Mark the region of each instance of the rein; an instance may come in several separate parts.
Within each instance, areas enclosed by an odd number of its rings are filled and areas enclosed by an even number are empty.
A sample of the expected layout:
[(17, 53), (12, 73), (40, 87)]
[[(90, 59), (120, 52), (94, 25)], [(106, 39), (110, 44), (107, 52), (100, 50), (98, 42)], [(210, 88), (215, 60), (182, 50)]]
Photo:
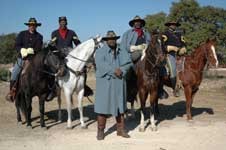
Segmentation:
[[(96, 38), (93, 38), (94, 42), (94, 51), (92, 55), (94, 54), (97, 48), (99, 48), (99, 45), (97, 44), (99, 44)], [(90, 62), (89, 61), (81, 59), (70, 54), (67, 55), (70, 56), (70, 57), (80, 61), (83, 62), (88, 63), (86, 62)]]

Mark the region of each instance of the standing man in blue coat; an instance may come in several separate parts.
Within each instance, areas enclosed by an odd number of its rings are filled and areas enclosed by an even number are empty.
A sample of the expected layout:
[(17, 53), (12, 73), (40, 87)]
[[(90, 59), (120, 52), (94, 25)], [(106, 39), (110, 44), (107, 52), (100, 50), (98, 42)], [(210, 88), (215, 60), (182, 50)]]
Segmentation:
[(128, 52), (118, 47), (116, 41), (119, 37), (112, 31), (108, 31), (106, 37), (102, 38), (106, 42), (102, 48), (97, 49), (95, 57), (96, 67), (96, 89), (95, 108), (95, 112), (98, 114), (97, 119), (98, 126), (97, 139), (100, 140), (104, 140), (104, 130), (105, 128), (107, 115), (111, 115), (115, 116), (117, 124), (117, 135), (126, 138), (130, 137), (126, 132), (124, 128), (124, 113), (126, 110), (126, 87), (125, 78), (128, 70), (131, 66), (131, 61)]

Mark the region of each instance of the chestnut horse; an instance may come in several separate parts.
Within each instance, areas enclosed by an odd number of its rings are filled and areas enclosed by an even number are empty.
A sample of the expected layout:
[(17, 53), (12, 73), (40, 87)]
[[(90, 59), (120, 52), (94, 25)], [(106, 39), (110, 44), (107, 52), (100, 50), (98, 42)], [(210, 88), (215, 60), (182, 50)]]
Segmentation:
[(158, 103), (158, 91), (160, 80), (159, 73), (159, 69), (163, 51), (162, 47), (163, 49), (161, 37), (162, 36), (160, 34), (152, 35), (152, 39), (151, 42), (145, 52), (144, 56), (142, 56), (141, 60), (137, 63), (136, 67), (137, 83), (139, 99), (140, 99), (141, 109), (140, 114), (141, 112), (141, 117), (139, 131), (143, 132), (145, 129), (144, 120), (144, 116), (146, 100), (149, 94), (150, 108), (150, 120), (152, 132), (157, 130), (156, 124), (155, 126), (155, 116), (156, 110)]
[[(218, 65), (218, 61), (215, 50), (215, 40), (210, 40), (208, 39), (205, 43), (199, 44), (201, 45), (196, 48), (195, 48), (191, 55), (185, 56), (184, 65), (184, 69), (178, 73), (179, 78), (181, 81), (184, 89), (184, 93), (186, 98), (186, 110), (187, 118), (188, 120), (192, 120), (191, 109), (194, 97), (197, 92), (202, 81), (204, 69), (206, 65), (211, 65), (215, 67), (219, 66)], [(169, 78), (164, 78), (163, 80), (164, 84), (171, 87)]]

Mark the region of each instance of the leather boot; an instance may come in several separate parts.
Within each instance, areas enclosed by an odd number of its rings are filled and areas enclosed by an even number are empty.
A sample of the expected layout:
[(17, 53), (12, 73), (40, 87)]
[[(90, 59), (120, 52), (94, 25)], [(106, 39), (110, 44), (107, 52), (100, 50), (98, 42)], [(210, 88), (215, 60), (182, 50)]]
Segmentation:
[(104, 140), (104, 131), (106, 123), (106, 116), (104, 115), (98, 115), (97, 117), (97, 121), (98, 125), (97, 126), (98, 129), (97, 134), (97, 138), (96, 136), (97, 140)]
[(7, 97), (5, 97), (7, 101), (12, 102), (14, 102), (14, 100), (16, 92), (16, 86), (15, 85), (16, 81), (15, 80), (11, 80), (10, 83), (10, 92), (5, 96)]
[(163, 86), (163, 82), (160, 82), (158, 93), (158, 98), (161, 99), (167, 99), (169, 97), (168, 93), (164, 90)]
[(47, 102), (53, 100), (55, 96), (56, 98), (57, 94), (57, 88), (56, 84), (58, 83), (54, 83), (53, 88), (52, 86), (51, 91), (46, 99)]
[(123, 114), (119, 114), (116, 118), (117, 126), (117, 136), (121, 136), (125, 138), (130, 138), (130, 137), (126, 131), (125, 132), (125, 128), (124, 115)]
[(87, 78), (86, 68), (84, 68), (85, 75), (84, 78), (84, 95), (85, 97), (90, 96), (94, 95), (93, 94), (93, 90), (86, 84)]

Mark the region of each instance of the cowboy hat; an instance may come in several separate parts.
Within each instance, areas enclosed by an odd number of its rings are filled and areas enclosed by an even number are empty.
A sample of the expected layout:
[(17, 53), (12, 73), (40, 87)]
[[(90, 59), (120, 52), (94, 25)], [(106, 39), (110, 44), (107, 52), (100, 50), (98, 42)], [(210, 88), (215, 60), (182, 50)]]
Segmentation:
[(120, 38), (120, 36), (116, 36), (115, 32), (111, 30), (112, 31), (108, 31), (105, 37), (104, 37), (101, 39), (105, 41), (110, 40), (116, 40)]
[(141, 22), (141, 23), (144, 28), (146, 21), (145, 23), (145, 19), (144, 21), (141, 17), (138, 16), (135, 16), (130, 22), (129, 20), (129, 24), (132, 28), (135, 22)]
[(23, 23), (28, 26), (31, 25), (41, 26), (41, 23), (37, 23), (36, 19), (34, 18), (30, 18), (28, 21), (28, 23)]
[(62, 21), (66, 21), (67, 23), (67, 19), (66, 16), (63, 16), (59, 17), (59, 22)]
[(178, 27), (179, 26), (180, 26), (182, 25), (178, 22), (172, 21), (168, 21), (170, 22), (166, 22), (165, 25), (166, 26), (174, 25)]

